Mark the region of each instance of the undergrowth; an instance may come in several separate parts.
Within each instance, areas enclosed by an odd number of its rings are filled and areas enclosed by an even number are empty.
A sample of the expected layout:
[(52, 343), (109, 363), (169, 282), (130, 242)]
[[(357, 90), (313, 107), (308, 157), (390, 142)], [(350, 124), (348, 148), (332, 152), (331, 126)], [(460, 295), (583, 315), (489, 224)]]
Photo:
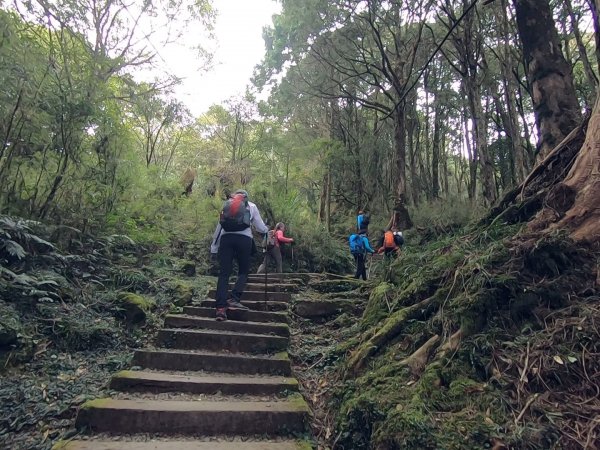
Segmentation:
[(336, 448), (422, 449), (502, 449), (591, 448), (598, 439), (598, 383), (600, 343), (598, 298), (596, 288), (596, 255), (584, 248), (578, 247), (563, 234), (531, 235), (514, 226), (497, 225), (489, 228), (468, 227), (428, 242), (421, 247), (407, 247), (402, 255), (386, 272), (386, 280), (372, 291), (360, 321), (351, 327), (349, 338), (335, 348), (327, 359), (340, 361), (331, 375), (337, 386), (327, 399), (333, 421), (330, 443)]

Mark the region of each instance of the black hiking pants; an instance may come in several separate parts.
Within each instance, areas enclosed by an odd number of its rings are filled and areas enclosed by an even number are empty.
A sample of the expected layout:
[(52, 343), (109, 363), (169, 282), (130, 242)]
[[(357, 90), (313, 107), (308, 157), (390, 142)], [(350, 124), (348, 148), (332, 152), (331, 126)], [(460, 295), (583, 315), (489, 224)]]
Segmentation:
[(364, 279), (362, 280), (367, 280), (366, 269), (365, 263), (366, 255), (364, 254), (354, 254), (354, 256), (357, 268), (356, 269), (355, 278), (357, 279), (361, 277)]
[(253, 239), (244, 235), (227, 233), (221, 236), (218, 254), (220, 269), (217, 286), (216, 297), (216, 308), (223, 308), (227, 306), (229, 278), (231, 274), (233, 265), (234, 258), (238, 264), (238, 274), (236, 282), (231, 292), (231, 296), (234, 300), (239, 301), (243, 293), (246, 283), (249, 271), (252, 246)]

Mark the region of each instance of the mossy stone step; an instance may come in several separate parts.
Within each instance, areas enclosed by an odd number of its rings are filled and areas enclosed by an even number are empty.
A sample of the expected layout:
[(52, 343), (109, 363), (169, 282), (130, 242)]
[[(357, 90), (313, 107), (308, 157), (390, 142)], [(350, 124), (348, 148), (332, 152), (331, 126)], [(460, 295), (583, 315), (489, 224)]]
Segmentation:
[[(227, 311), (228, 321), (224, 323), (231, 323), (232, 321), (245, 322), (276, 323), (287, 324), (289, 321), (289, 317), (286, 313), (266, 311), (240, 310), (235, 310), (231, 311)], [(188, 315), (215, 319), (215, 307), (188, 306), (183, 308), (183, 312)]]
[(149, 442), (113, 441), (76, 440), (59, 442), (53, 446), (52, 450), (310, 450), (314, 448), (308, 441), (284, 441), (270, 442), (260, 441), (210, 442), (188, 441), (175, 440), (171, 441), (158, 441), (154, 440)]
[(89, 401), (83, 404), (79, 411), (76, 421), (76, 427), (89, 429), (95, 432), (120, 433), (160, 433), (173, 435), (178, 434), (245, 435), (290, 435), (307, 431), (308, 408), (305, 402), (300, 398), (288, 401), (268, 402), (219, 401), (121, 400), (106, 398)]
[(219, 392), (225, 395), (245, 394), (250, 395), (272, 395), (283, 394), (287, 392), (296, 392), (299, 384), (295, 378), (267, 376), (253, 377), (227, 376), (223, 374), (201, 375), (182, 375), (174, 373), (166, 373), (125, 370), (114, 375), (111, 380), (110, 388), (117, 391), (162, 393), (167, 392), (181, 392), (197, 394), (215, 394)]
[[(267, 279), (267, 286), (275, 286), (279, 284), (292, 285), (299, 289), (303, 287), (307, 282), (300, 278), (279, 278), (273, 277), (271, 273), (269, 273)], [(247, 279), (247, 283), (262, 285), (264, 288), (265, 279), (264, 274), (250, 274)]]
[(282, 352), (271, 356), (257, 356), (242, 354), (215, 353), (167, 349), (153, 350), (146, 349), (135, 351), (132, 361), (133, 365), (148, 369), (179, 371), (197, 371), (218, 372), (234, 374), (262, 374), (291, 376), (291, 364), (286, 352)]
[(289, 343), (289, 338), (280, 336), (267, 335), (244, 333), (237, 333), (229, 331), (217, 332), (210, 330), (172, 329), (161, 329), (158, 334), (157, 342), (165, 347), (181, 349), (194, 349), (214, 351), (225, 351), (233, 353), (263, 353), (281, 351), (286, 349)]
[(212, 310), (212, 317), (200, 317), (189, 315), (167, 315), (165, 319), (165, 326), (171, 328), (195, 328), (225, 331), (242, 332), (260, 334), (272, 334), (285, 337), (290, 337), (290, 330), (287, 324), (277, 324), (254, 322), (242, 322), (230, 320), (219, 322), (214, 319), (214, 310)]
[[(283, 311), (288, 309), (288, 303), (281, 302), (277, 301), (254, 301), (242, 300), (241, 303), (246, 306), (255, 311)], [(201, 301), (200, 305), (203, 307), (216, 308), (216, 300), (207, 299), (202, 301)]]
[[(295, 284), (284, 284), (271, 281), (267, 281), (267, 292), (284, 292), (295, 293), (300, 290), (299, 286)], [(260, 291), (264, 293), (265, 286), (264, 279), (258, 280), (253, 279), (246, 282), (245, 289), (249, 291)], [(234, 283), (230, 283), (229, 288), (233, 288)]]
[[(291, 299), (291, 294), (287, 292), (271, 292), (267, 291), (266, 296), (264, 291), (265, 290), (247, 290), (242, 294), (241, 301), (264, 301), (265, 299), (269, 301), (280, 302), (289, 302)], [(208, 297), (212, 299), (216, 298), (216, 291), (217, 290), (213, 289), (208, 292)]]

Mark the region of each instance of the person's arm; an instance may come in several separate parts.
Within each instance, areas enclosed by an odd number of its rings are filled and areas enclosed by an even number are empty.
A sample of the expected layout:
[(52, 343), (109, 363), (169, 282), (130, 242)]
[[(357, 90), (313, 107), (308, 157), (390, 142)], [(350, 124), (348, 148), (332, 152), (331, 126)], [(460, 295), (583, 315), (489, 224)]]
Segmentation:
[(294, 239), (285, 237), (282, 230), (277, 230), (276, 234), (277, 240), (281, 243), (289, 243), (294, 242)]
[(363, 236), (363, 238), (366, 250), (370, 253), (374, 253), (376, 251), (371, 248), (369, 241), (366, 237)]
[(219, 253), (218, 252), (222, 230), (222, 228), (220, 222), (217, 226), (212, 238), (210, 249), (211, 254), (214, 254)]
[(265, 224), (262, 219), (259, 211), (255, 204), (251, 203), (250, 206), (252, 220), (252, 224), (256, 230), (260, 233), (265, 234), (270, 230), (268, 228)]

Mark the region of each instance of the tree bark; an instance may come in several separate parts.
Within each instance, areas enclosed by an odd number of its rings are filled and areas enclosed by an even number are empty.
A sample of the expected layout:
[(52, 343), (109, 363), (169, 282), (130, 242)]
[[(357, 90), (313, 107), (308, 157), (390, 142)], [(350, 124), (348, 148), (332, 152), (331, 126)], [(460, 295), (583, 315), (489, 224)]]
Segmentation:
[[(597, 99), (588, 126), (584, 143), (573, 165), (564, 181), (553, 188), (544, 202), (547, 207), (539, 213), (535, 220), (529, 225), (533, 229), (548, 226), (549, 230), (564, 228), (569, 230), (571, 237), (576, 241), (589, 243), (597, 245), (600, 241), (600, 95), (597, 94)], [(549, 216), (554, 223), (547, 224)]]
[(548, 0), (514, 0), (518, 31), (523, 47), (523, 51), (527, 67), (528, 77), (532, 92), (532, 98), (537, 127), (539, 132), (538, 151), (538, 158), (542, 159), (557, 145), (578, 125), (581, 119), (581, 113), (574, 87), (571, 67), (565, 59), (560, 49), (558, 36), (550, 5)]

